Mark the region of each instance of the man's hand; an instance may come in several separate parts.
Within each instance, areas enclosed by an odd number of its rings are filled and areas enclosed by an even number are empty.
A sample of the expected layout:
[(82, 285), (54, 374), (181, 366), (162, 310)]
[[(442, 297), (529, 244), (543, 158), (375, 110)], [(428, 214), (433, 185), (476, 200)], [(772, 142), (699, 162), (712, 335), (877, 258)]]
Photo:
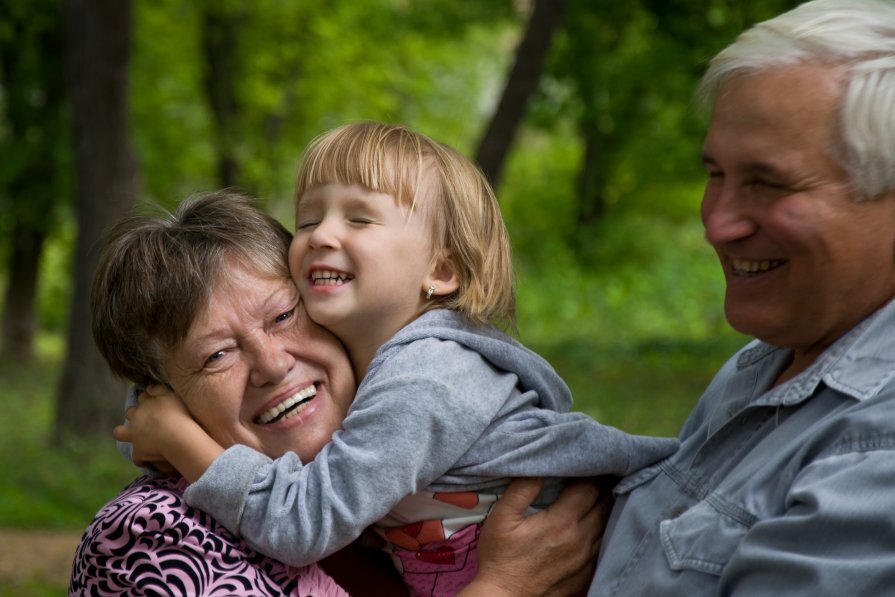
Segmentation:
[(498, 502), (484, 524), (478, 547), (479, 569), (475, 580), (460, 593), (465, 597), (508, 595), (517, 596), (554, 595), (573, 595), (585, 592), (592, 577), (604, 526), (611, 506), (611, 500), (603, 496), (594, 480), (572, 481), (554, 504), (536, 514), (526, 514), (527, 509), (540, 491), (543, 482), (538, 479), (518, 479), (513, 482)]

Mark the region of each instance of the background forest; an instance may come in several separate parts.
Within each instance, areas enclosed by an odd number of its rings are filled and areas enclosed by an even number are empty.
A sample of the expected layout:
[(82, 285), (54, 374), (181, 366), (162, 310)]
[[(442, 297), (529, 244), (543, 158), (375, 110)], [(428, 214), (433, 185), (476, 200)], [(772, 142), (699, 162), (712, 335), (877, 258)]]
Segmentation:
[(704, 238), (697, 213), (704, 176), (699, 159), (705, 115), (691, 94), (708, 59), (747, 26), (798, 3), (794, 0), (281, 0), (0, 0), (0, 271), (2, 418), (0, 429), (0, 527), (80, 529), (134, 472), (115, 452), (109, 430), (121, 417), (124, 382), (110, 378), (92, 346), (85, 298), (95, 258), (93, 245), (107, 225), (145, 201), (171, 206), (192, 193), (234, 185), (261, 197), (266, 207), (292, 228), (292, 181), (304, 146), (316, 134), (347, 121), (366, 118), (405, 123), (474, 157), (495, 184), (513, 241), (518, 281), (520, 339), (549, 359), (574, 389), (577, 407), (632, 432), (674, 435), (715, 369), (744, 340), (726, 326), (721, 308), (724, 281)]

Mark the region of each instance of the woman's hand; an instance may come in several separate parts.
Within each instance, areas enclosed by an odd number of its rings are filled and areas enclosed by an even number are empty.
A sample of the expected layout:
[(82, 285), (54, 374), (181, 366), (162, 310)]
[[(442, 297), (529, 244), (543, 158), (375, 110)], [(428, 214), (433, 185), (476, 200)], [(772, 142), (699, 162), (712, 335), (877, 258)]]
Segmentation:
[(586, 592), (593, 573), (604, 526), (612, 504), (607, 492), (601, 493), (595, 480), (572, 481), (554, 504), (534, 514), (526, 514), (527, 509), (540, 491), (543, 482), (538, 479), (517, 479), (510, 486), (491, 512), (484, 525), (478, 547), (479, 568), (476, 579), (459, 594), (466, 597), (508, 595), (517, 597), (552, 594), (572, 595)]
[(183, 401), (164, 385), (148, 386), (138, 398), (138, 406), (128, 408), (125, 413), (127, 424), (114, 427), (113, 436), (118, 441), (130, 442), (133, 446), (132, 461), (139, 466), (150, 464), (163, 472), (173, 472), (174, 468), (189, 481), (194, 482), (223, 450), (192, 417)]

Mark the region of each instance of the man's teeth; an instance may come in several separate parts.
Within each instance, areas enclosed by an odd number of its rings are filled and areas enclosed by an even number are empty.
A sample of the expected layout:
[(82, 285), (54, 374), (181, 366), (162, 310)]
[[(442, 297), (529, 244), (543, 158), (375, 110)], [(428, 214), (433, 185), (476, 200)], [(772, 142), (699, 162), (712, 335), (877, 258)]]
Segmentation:
[(262, 424), (272, 423), (276, 420), (286, 419), (298, 414), (304, 409), (304, 405), (312, 398), (316, 395), (316, 386), (310, 385), (257, 417), (256, 422)]
[(310, 277), (314, 285), (340, 285), (354, 278), (349, 274), (326, 270), (317, 270), (311, 273)]
[(732, 263), (734, 271), (739, 274), (752, 274), (765, 272), (780, 266), (785, 263), (785, 260), (775, 259), (771, 260), (750, 261), (744, 260), (733, 260)]

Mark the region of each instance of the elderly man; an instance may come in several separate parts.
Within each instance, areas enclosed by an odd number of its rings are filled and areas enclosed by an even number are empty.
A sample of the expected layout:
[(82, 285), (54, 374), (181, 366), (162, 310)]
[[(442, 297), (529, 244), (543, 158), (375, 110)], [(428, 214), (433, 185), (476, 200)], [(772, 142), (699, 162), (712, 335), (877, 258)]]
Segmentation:
[(702, 157), (709, 175), (701, 210), (707, 239), (717, 253), (726, 278), (725, 314), (734, 329), (758, 337), (723, 366), (682, 429), (680, 452), (621, 481), (616, 499), (590, 595), (878, 595), (895, 593), (895, 59), (895, 0), (815, 0), (747, 31), (713, 60), (700, 88), (713, 107)]

